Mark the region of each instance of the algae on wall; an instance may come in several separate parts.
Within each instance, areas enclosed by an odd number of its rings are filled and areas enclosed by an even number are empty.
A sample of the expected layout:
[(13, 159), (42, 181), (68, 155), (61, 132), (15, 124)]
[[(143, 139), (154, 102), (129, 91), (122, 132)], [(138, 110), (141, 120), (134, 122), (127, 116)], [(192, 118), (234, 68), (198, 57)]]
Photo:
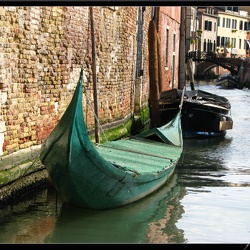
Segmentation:
[[(134, 135), (139, 132), (148, 125), (149, 121), (149, 108), (148, 106), (144, 107), (144, 108), (139, 115), (133, 117), (129, 117), (128, 119), (123, 122), (119, 121), (116, 126), (109, 129), (104, 130), (103, 128), (100, 128), (100, 143), (102, 143), (106, 141), (111, 141), (116, 140), (127, 137), (130, 135)], [(94, 137), (95, 136), (91, 135), (91, 140), (94, 144)]]

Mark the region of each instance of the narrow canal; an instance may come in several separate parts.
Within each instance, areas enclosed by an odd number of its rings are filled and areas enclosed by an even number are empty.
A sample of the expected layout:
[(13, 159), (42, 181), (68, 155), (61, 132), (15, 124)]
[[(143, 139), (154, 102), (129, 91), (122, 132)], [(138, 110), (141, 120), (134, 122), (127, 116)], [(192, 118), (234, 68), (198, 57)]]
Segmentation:
[(184, 152), (173, 177), (168, 184), (157, 192), (142, 200), (122, 208), (104, 211), (94, 211), (70, 207), (62, 203), (60, 199), (52, 188), (33, 194), (16, 204), (0, 207), (0, 243), (242, 243), (247, 245), (250, 241), (250, 159), (249, 155), (250, 149), (250, 89), (241, 90), (235, 89), (220, 89), (213, 84), (197, 84), (195, 89), (200, 89), (227, 97), (230, 101), (232, 106), (232, 115), (234, 123), (233, 129), (228, 131), (225, 137), (210, 139), (184, 139)]

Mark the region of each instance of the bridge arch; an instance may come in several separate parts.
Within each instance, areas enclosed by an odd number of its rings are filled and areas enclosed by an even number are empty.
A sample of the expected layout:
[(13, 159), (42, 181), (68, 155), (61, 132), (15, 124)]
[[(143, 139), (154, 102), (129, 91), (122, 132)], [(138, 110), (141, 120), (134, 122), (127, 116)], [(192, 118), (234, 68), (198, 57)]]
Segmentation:
[(186, 60), (190, 59), (199, 63), (196, 64), (196, 74), (203, 74), (209, 70), (217, 66), (220, 66), (230, 71), (232, 75), (238, 75), (241, 66), (243, 61), (244, 60), (240, 58), (236, 58), (222, 57), (212, 52), (191, 51), (186, 54)]
[(206, 68), (203, 72), (204, 73), (205, 73), (217, 66), (219, 66), (217, 64), (213, 64), (213, 65)]
[(218, 66), (220, 66), (226, 69), (228, 69), (220, 65), (208, 62), (203, 62), (196, 65), (196, 74), (200, 75), (204, 75), (206, 73), (210, 70)]

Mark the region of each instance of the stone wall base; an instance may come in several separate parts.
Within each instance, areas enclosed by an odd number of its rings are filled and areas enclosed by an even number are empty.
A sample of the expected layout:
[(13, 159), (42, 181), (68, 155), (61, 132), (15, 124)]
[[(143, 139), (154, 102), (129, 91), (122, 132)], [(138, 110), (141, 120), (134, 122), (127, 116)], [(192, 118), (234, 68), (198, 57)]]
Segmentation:
[(42, 169), (42, 170), (37, 171), (23, 177), (11, 183), (0, 188), (0, 206), (11, 202), (15, 202), (15, 203), (25, 195), (32, 192), (36, 191), (36, 190), (44, 188), (44, 189), (48, 187), (48, 173), (46, 169)]

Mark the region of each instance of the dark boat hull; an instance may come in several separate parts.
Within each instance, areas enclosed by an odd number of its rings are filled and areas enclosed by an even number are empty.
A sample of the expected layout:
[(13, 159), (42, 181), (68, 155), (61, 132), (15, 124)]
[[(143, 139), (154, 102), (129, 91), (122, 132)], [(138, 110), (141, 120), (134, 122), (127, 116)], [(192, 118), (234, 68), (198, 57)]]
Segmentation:
[(218, 86), (222, 86), (220, 87), (230, 89), (236, 88), (241, 89), (243, 88), (242, 84), (240, 84), (238, 80), (230, 74), (225, 74), (221, 76), (216, 80), (216, 85)]
[[(226, 130), (232, 129), (233, 123), (231, 116), (230, 103), (224, 97), (216, 96), (206, 92), (197, 90), (195, 91), (186, 91), (186, 98), (184, 97), (181, 115), (181, 124), (184, 138), (203, 137), (208, 137), (223, 136), (226, 134)], [(177, 94), (177, 98), (165, 98), (165, 100), (161, 99), (159, 115), (160, 115), (160, 122), (163, 124), (175, 116), (179, 109), (179, 103), (180, 90)], [(205, 97), (201, 97), (202, 93), (206, 95)], [(173, 93), (175, 91), (169, 90)], [(167, 96), (165, 91), (165, 97)], [(207, 102), (205, 99), (206, 96)]]

